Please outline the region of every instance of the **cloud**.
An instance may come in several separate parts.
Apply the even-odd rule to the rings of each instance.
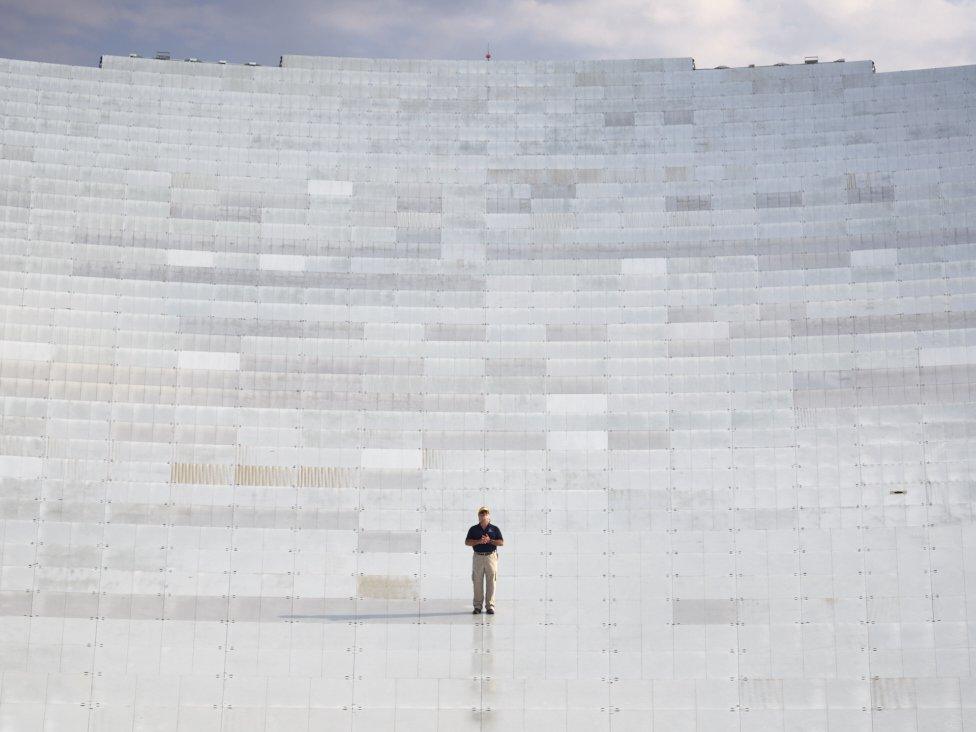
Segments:
[[[787,3],[770,0],[496,0],[383,0],[281,0],[275,5],[262,0],[179,0],[132,2],[125,0],[0,0],[0,56],[57,62],[94,64],[102,53],[172,51],[175,58],[190,56],[275,63],[282,53],[420,58],[480,58],[489,41],[496,59],[694,57],[699,67],[800,61],[804,55],[876,60],[879,71],[976,63],[976,2],[970,0],[799,0]]]

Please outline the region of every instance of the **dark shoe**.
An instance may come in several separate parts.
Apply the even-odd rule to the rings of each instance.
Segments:
[[[488,608],[486,611],[487,614],[491,614],[491,615],[495,614],[495,610],[492,608]]]
[[[482,610],[480,607],[477,607],[473,609],[473,614],[481,614]]]

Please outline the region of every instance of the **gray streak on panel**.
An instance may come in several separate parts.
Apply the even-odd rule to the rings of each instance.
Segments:
[[[678,625],[701,625],[714,624],[727,625],[734,624],[738,618],[737,604],[734,600],[724,599],[675,599],[673,603],[673,622]]]
[[[686,211],[704,211],[712,209],[712,198],[711,194],[698,194],[696,195],[684,195],[666,196],[665,201],[665,210],[673,212]]]

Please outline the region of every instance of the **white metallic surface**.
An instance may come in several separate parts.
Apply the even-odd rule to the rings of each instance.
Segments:
[[[976,588],[976,461],[976,67],[875,74],[872,62],[695,71],[690,59],[559,62],[428,62],[284,56],[282,69],[106,57],[99,69],[0,60],[0,731],[39,730],[702,730],[966,730],[976,728]],[[496,617],[470,616],[470,552],[462,540],[484,502],[504,533]]]

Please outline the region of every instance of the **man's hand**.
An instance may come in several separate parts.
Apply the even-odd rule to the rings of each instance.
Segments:
[[[487,544],[491,543],[491,540],[488,534],[483,534],[480,543],[483,544]]]

